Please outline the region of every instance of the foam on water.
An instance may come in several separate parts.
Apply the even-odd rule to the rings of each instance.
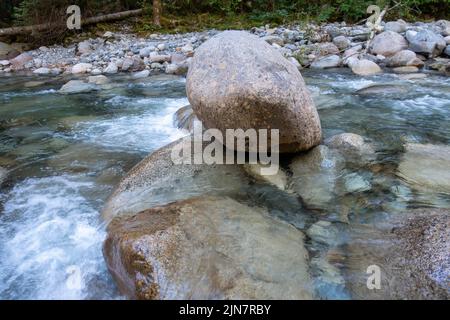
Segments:
[[[0,257],[2,264],[0,271],[0,297],[16,299],[80,299],[96,297],[96,293],[88,290],[94,281],[97,287],[103,288],[102,297],[113,297],[115,291],[103,262],[101,247],[105,234],[97,209],[81,193],[82,189],[87,192],[96,188],[94,183],[79,176],[62,175],[50,177],[27,179],[16,185],[6,197],[3,214],[0,219]]]
[[[173,116],[176,111],[190,102],[185,98],[168,99],[148,98],[134,99],[127,97],[116,97],[107,101],[115,107],[123,107],[124,105],[128,108],[145,108],[144,112],[91,122],[84,122],[79,128],[78,138],[113,149],[118,149],[130,151],[138,151],[147,152],[161,146],[187,135],[173,126]]]

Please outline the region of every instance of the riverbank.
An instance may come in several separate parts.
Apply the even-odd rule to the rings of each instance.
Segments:
[[[313,68],[320,69],[342,67],[349,67],[354,73],[363,76],[384,72],[396,72],[407,78],[419,78],[424,76],[414,74],[432,71],[448,75],[450,71],[450,22],[445,20],[428,23],[417,22],[409,23],[399,20],[391,22],[383,23],[383,31],[379,32],[366,48],[371,30],[363,25],[349,25],[342,23],[319,25],[312,24],[285,26],[272,28],[268,26],[254,27],[248,31],[265,40],[282,53],[285,57],[299,68]],[[217,30],[175,34],[160,34],[156,33],[143,37],[132,33],[112,32],[107,31],[98,37],[76,42],[66,46],[56,45],[23,52],[16,46],[12,47],[4,43],[0,43],[0,73],[7,74],[20,72],[44,75],[74,74],[105,75],[123,72],[134,73],[141,72],[135,77],[145,77],[151,74],[164,72],[170,74],[182,75],[187,72],[191,58],[202,43],[221,32]],[[414,75],[403,75],[411,72]]]

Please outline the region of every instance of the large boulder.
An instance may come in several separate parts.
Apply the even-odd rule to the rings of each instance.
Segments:
[[[445,145],[420,144],[414,143],[408,143],[405,147],[406,151],[402,157],[401,161],[397,170],[398,175],[414,188],[423,191],[439,192],[447,194],[450,194],[450,147]]]
[[[187,95],[195,113],[207,128],[216,128],[225,133],[225,129],[280,129],[280,152],[294,152],[308,149],[320,143],[321,137],[321,129],[319,117],[310,94],[298,69],[265,41],[244,31],[226,31],[213,37],[197,49],[187,75]]]
[[[108,236],[104,245],[104,253],[108,267],[123,293],[132,298],[144,299],[312,299],[310,278],[308,274],[308,254],[303,245],[303,233],[289,224],[270,217],[265,209],[245,205],[226,197],[200,197],[181,201],[143,211],[135,215],[115,218],[108,226]]]
[[[391,31],[385,31],[375,36],[372,41],[370,45],[370,50],[373,54],[378,55],[378,54],[387,57],[391,56],[400,51],[408,48],[408,43],[405,38],[399,34],[395,32]]]
[[[409,49],[414,52],[428,55],[428,57],[435,57],[440,55],[446,47],[446,43],[444,39],[441,35],[437,34],[430,30],[426,29],[417,32],[412,31],[406,33],[409,44]]]
[[[0,43],[0,60],[9,60],[14,58],[20,54],[20,52],[11,46],[5,43],[1,42]]]

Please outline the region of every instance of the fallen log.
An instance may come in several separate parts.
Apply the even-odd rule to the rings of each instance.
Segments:
[[[46,30],[51,29],[51,28],[64,26],[64,23],[58,22],[60,23],[50,23],[35,25],[28,26],[14,27],[0,29],[0,36],[10,36],[26,34]],[[81,19],[81,25],[86,25],[99,23],[104,22],[117,20],[121,20],[129,17],[141,15],[144,11],[141,9],[135,9],[137,10],[132,10],[115,13],[103,15],[102,16],[90,17],[85,19]]]

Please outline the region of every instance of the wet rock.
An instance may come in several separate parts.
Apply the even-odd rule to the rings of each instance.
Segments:
[[[399,75],[399,78],[403,80],[416,80],[423,79],[427,77],[427,75],[423,73],[412,73],[408,74],[403,74]]]
[[[92,83],[98,85],[100,85],[105,84],[110,82],[110,81],[106,76],[102,75],[99,75],[95,76],[89,76],[88,79],[88,83]]]
[[[344,176],[344,186],[347,193],[356,193],[368,191],[372,188],[372,186],[369,180],[365,179],[364,177],[357,173],[350,173]]]
[[[336,183],[339,176],[339,173],[343,166],[343,158],[336,152],[323,145],[319,145],[311,150],[294,158],[289,166],[292,172],[292,176],[290,180],[290,188],[301,197],[306,206],[310,208],[316,208],[320,209],[327,208],[332,202],[335,196]]]
[[[261,175],[261,169],[265,167],[259,163],[257,164],[244,164],[244,168],[246,172],[257,180],[259,180],[271,184],[275,186],[279,189],[284,191],[287,187],[287,181],[288,179],[286,174],[283,170],[279,169],[276,174],[270,175]]]
[[[410,209],[374,228],[370,227],[354,226],[352,238],[346,245],[346,258],[344,262],[344,268],[347,285],[354,299],[450,299],[450,288],[448,281],[450,274],[449,253],[450,239],[450,213],[449,209],[424,208],[422,209]],[[377,265],[381,271],[381,278],[380,289],[370,291],[367,287],[367,268],[372,265]]]
[[[328,221],[320,220],[312,225],[306,232],[307,236],[311,238],[313,241],[327,245],[332,247],[334,246],[338,246],[342,243],[343,239],[341,232],[338,227],[334,224]]]
[[[315,69],[319,69],[334,68],[339,66],[341,61],[340,57],[337,55],[333,55],[321,58],[320,58],[312,63],[311,66],[311,68]]]
[[[401,94],[409,92],[407,87],[403,85],[391,84],[374,84],[360,89],[356,91],[356,94],[363,95],[368,95],[375,96],[380,95]]]
[[[63,94],[67,94],[84,93],[90,92],[98,89],[98,88],[95,84],[91,83],[87,83],[80,80],[70,80],[70,81],[63,85],[59,91],[58,92]]]
[[[450,147],[445,145],[420,144],[414,143],[409,143],[405,145],[405,152],[402,157],[401,161],[397,170],[397,175],[404,179],[411,187],[418,190],[439,192],[443,193],[450,194]]]
[[[391,31],[384,31],[374,37],[370,45],[370,51],[375,55],[379,54],[387,57],[391,56],[400,51],[408,48],[408,43],[405,38],[399,34],[395,32]]]
[[[35,74],[42,75],[46,75],[51,73],[51,70],[48,68],[42,67],[44,68],[39,68],[32,72]]]
[[[393,72],[398,73],[417,73],[419,69],[417,67],[413,66],[404,66],[402,67],[397,67],[392,69]]]
[[[381,69],[376,63],[366,59],[363,59],[359,60],[359,59],[348,63],[353,73],[358,74],[356,75],[366,76],[376,74],[381,72],[382,70]]]
[[[81,74],[86,73],[93,68],[93,65],[89,63],[79,63],[75,65],[74,65],[71,70],[72,74]]]
[[[409,49],[417,53],[426,54],[430,58],[438,56],[442,53],[446,46],[446,42],[442,36],[437,34],[430,30],[425,29],[415,33],[413,32],[407,32],[407,38],[409,42]]]
[[[0,60],[8,60],[12,59],[16,57],[20,54],[20,52],[11,46],[3,42],[0,42]]]
[[[303,245],[303,234],[291,225],[271,218],[265,209],[249,207],[229,198],[219,197],[202,197],[177,202],[164,206],[146,210],[135,215],[113,219],[108,228],[108,236],[104,245],[104,253],[108,267],[122,292],[133,298],[144,299],[312,299],[312,288],[308,271],[308,254]]]
[[[359,135],[352,133],[343,133],[341,134],[335,135],[325,140],[325,144],[330,148],[337,149],[342,152],[347,154],[350,153],[357,153],[361,155],[364,154],[374,154],[374,149],[370,144],[365,142],[363,137]]]
[[[190,66],[187,77],[187,94],[194,111],[207,128],[218,128],[224,133],[226,129],[280,129],[280,152],[288,152],[306,150],[320,143],[321,137],[320,121],[312,99],[301,75],[295,66],[287,60],[275,49],[259,38],[246,32],[238,31],[226,31],[210,39],[198,48]]]
[[[189,136],[178,140],[150,154],[128,173],[119,184],[105,205],[102,214],[107,221],[118,215],[129,214],[135,214],[146,209],[178,200],[196,196],[209,195],[231,196],[240,195],[248,189],[249,179],[240,165],[202,164],[194,164],[193,159],[201,154],[203,150],[193,149],[191,142],[191,137]],[[191,164],[174,163],[173,154],[179,155],[181,148],[191,148],[191,153],[181,155],[185,161],[190,159]]]
[[[135,79],[139,79],[146,78],[150,75],[150,71],[148,70],[142,70],[144,71],[137,72],[132,75],[132,78]]]

